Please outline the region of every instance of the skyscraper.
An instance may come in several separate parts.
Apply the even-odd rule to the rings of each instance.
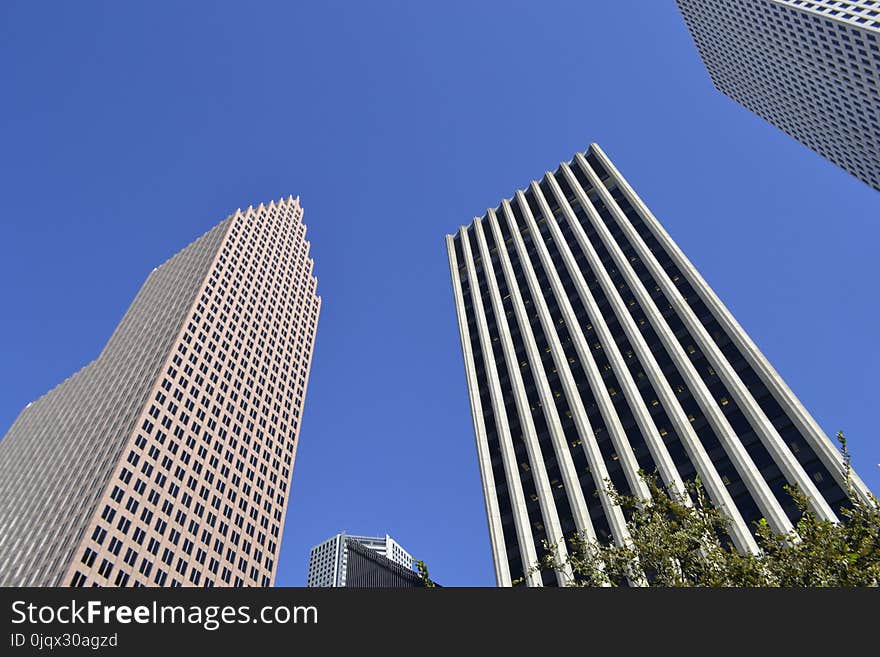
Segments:
[[[559,584],[568,574],[527,572],[543,556],[542,541],[554,543],[577,532],[622,545],[628,534],[624,514],[607,493],[607,479],[621,492],[647,497],[648,491],[638,471],[657,472],[662,482],[679,492],[698,474],[713,502],[731,518],[730,538],[741,551],[756,550],[752,522],[764,516],[775,531],[789,531],[799,512],[782,486],[795,483],[809,496],[811,508],[822,518],[834,519],[846,497],[841,455],[799,401],[603,152],[596,144],[555,171],[446,238],[497,583],[505,587],[525,574],[528,585]],[[851,481],[860,495],[868,491],[855,475]]]
[[[145,586],[270,586],[274,581],[320,305],[298,197],[237,211],[151,273],[97,359],[25,408],[0,443],[0,585]]]
[[[873,0],[676,0],[715,88],[869,185],[880,191],[880,3]]]
[[[307,584],[310,587],[383,586],[407,586],[420,585],[421,579],[412,571],[413,557],[387,534],[383,537],[352,536],[342,532],[311,548]]]

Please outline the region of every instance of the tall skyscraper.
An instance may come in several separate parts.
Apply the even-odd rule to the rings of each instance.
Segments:
[[[307,587],[331,587],[364,586],[383,587],[420,585],[421,580],[413,571],[413,557],[387,534],[383,537],[352,536],[342,532],[311,548]]]
[[[97,359],[24,409],[0,443],[0,586],[270,586],[274,581],[320,305],[299,199],[292,198],[237,211],[152,272]]]
[[[873,0],[676,0],[715,88],[869,185],[880,191],[880,3]]]
[[[595,144],[571,161],[446,238],[497,583],[505,587],[526,574],[528,585],[556,585],[567,573],[528,573],[543,554],[542,541],[556,542],[577,532],[621,545],[629,536],[624,515],[607,493],[607,479],[622,493],[649,496],[639,471],[657,472],[662,482],[678,491],[698,474],[713,502],[731,518],[730,538],[741,551],[756,550],[752,522],[764,516],[775,531],[790,530],[799,513],[783,486],[796,483],[809,497],[812,509],[822,518],[834,519],[846,497],[841,455],[602,150]],[[863,483],[852,476],[858,494],[868,493]]]

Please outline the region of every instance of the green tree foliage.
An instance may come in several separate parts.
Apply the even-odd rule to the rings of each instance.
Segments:
[[[712,587],[848,587],[880,585],[880,501],[872,495],[867,502],[857,495],[850,484],[850,458],[843,435],[837,434],[842,446],[844,472],[851,506],[840,509],[840,523],[818,519],[808,505],[806,496],[794,486],[787,489],[800,510],[801,516],[792,532],[776,535],[763,518],[758,522],[755,534],[760,551],[756,554],[740,554],[730,542],[727,532],[729,521],[709,500],[699,480],[689,483],[686,496],[674,494],[658,483],[656,477],[643,475],[651,493],[650,499],[640,499],[620,494],[609,485],[609,495],[626,511],[631,539],[627,545],[604,544],[579,534],[571,542],[566,559],[559,559],[556,545],[545,545],[547,555],[531,572],[551,569],[565,572],[568,566],[573,576],[566,584],[573,586],[614,586],[630,584],[672,587],[703,586]]]
[[[428,569],[424,561],[420,560],[416,560],[416,565],[418,573],[425,587],[435,587],[436,585],[429,577]]]

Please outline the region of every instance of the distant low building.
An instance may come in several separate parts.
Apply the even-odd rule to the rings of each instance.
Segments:
[[[360,587],[383,588],[416,587],[424,586],[420,576],[413,571],[413,557],[387,534],[383,537],[350,536],[344,532],[336,535],[311,549],[307,583],[308,587]]]

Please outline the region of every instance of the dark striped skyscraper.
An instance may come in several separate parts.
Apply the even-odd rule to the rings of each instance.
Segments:
[[[0,443],[0,586],[268,586],[274,583],[320,304],[298,197],[236,212],[151,272],[97,359],[26,407]]]
[[[713,502],[731,518],[730,538],[741,551],[755,551],[754,522],[763,516],[776,531],[790,530],[799,510],[782,487],[795,483],[809,496],[811,508],[822,518],[835,519],[847,497],[840,453],[603,152],[595,145],[446,238],[497,583],[504,587],[523,577],[528,585],[555,585],[566,581],[567,572],[529,572],[543,554],[542,541],[554,543],[577,532],[602,541],[625,542],[628,532],[624,514],[606,493],[608,479],[620,492],[649,496],[639,471],[654,472],[673,490],[682,491],[685,482],[699,476]],[[854,475],[851,481],[859,495],[867,495],[865,485]]]

